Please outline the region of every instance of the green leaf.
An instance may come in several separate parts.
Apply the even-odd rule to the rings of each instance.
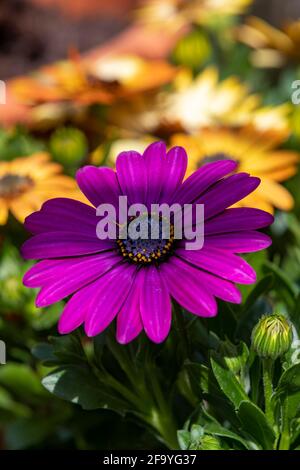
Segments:
[[[177,435],[179,446],[181,450],[187,450],[189,447],[191,441],[190,440],[190,435],[189,431],[183,430],[179,430],[178,432],[177,430]]]
[[[285,371],[283,373],[278,383],[277,389],[278,391],[282,390],[286,392],[292,393],[300,391],[300,363],[297,363],[289,368]]]
[[[205,425],[205,432],[211,433],[213,435],[217,435],[217,436],[229,438],[241,444],[247,449],[253,449],[258,447],[251,441],[244,439],[237,434],[218,424],[212,423]]]
[[[272,399],[274,406],[281,405],[286,411],[288,418],[291,419],[299,417],[300,411],[300,365],[299,363],[292,366],[285,371],[283,373],[279,381],[275,392],[273,395]]]
[[[100,365],[102,358],[103,352],[105,344],[105,334],[100,334],[93,338],[93,344],[95,359],[98,365],[99,363]]]
[[[55,361],[49,361],[49,366],[51,363],[56,364],[71,364],[86,363],[86,358],[80,340],[79,335],[75,333],[67,335],[58,337],[51,337],[50,340],[52,347],[52,356],[56,357]]]
[[[244,312],[248,311],[259,298],[262,295],[267,292],[269,292],[272,287],[273,283],[273,276],[272,274],[268,274],[259,281],[251,292],[247,298],[245,304],[244,302],[243,310]]]
[[[256,442],[261,445],[263,449],[272,450],[275,440],[275,436],[273,431],[269,425],[265,416],[261,409],[249,401],[241,401],[238,411],[238,416],[241,422],[243,429],[245,433],[251,435]]]
[[[191,362],[185,362],[183,370],[179,377],[179,384],[182,384],[182,381],[186,381],[189,387],[195,396],[199,398],[199,397],[203,396],[203,393],[209,393],[209,380],[208,375],[209,371],[207,367],[202,364]]]
[[[288,419],[290,420],[294,418],[298,418],[300,415],[300,391],[298,392],[286,395],[285,398],[286,407]]]
[[[244,256],[245,260],[252,266],[255,271],[257,275],[257,281],[259,281],[263,276],[263,271],[262,273],[263,266],[267,258],[266,251],[267,250],[263,250],[258,252],[248,254]],[[241,291],[243,300],[245,301],[250,294],[255,288],[257,284],[250,284],[246,285],[243,285],[239,286],[239,290]]]
[[[36,310],[32,319],[32,325],[35,330],[40,331],[45,330],[50,328],[57,323],[63,309],[64,305],[61,301],[45,309],[40,309]]]
[[[0,367],[0,384],[7,388],[8,390],[12,392],[17,396],[25,400],[30,402],[34,400],[37,396],[41,396],[46,395],[40,383],[40,379],[38,375],[28,366],[24,364],[14,363],[10,362]]]
[[[0,388],[0,409],[2,409],[11,412],[13,415],[18,416],[30,416],[31,412],[30,408],[20,403],[16,402],[8,391],[1,387]]]
[[[56,357],[53,353],[53,348],[50,344],[46,343],[38,343],[33,347],[31,351],[34,357],[35,357],[41,361],[45,362],[47,361],[51,362],[55,362],[56,361]]]
[[[21,418],[14,421],[9,425],[6,431],[6,438],[7,444],[9,449],[14,450],[27,449],[25,448],[31,447],[40,443],[44,440],[53,429],[53,425],[50,421],[43,419],[39,419],[35,418],[25,419]]]
[[[204,434],[204,430],[203,426],[202,426],[198,424],[193,424],[191,428],[190,434],[191,436],[191,440],[193,441],[197,441],[201,439],[201,438]]]
[[[289,316],[294,325],[296,330],[298,334],[299,337],[300,335],[300,293],[299,293],[295,301],[295,304],[294,308],[290,310],[290,312]]]
[[[295,299],[298,293],[298,290],[285,273],[277,266],[273,263],[266,261],[264,265],[264,271],[267,273],[272,273],[274,277],[274,288],[279,298],[283,300],[290,308],[293,308],[295,303]]]
[[[121,412],[127,409],[127,403],[120,398],[113,396],[113,394],[103,389],[103,387],[89,368],[84,365],[76,365],[74,364],[56,369],[42,379],[42,383],[47,390],[60,398],[73,403],[78,404],[84,409],[89,410],[101,408],[110,409]]]
[[[241,402],[245,400],[249,400],[248,396],[235,376],[228,368],[222,359],[215,354],[212,354],[211,361],[212,369],[216,379],[220,387],[223,392],[229,399],[237,410]]]

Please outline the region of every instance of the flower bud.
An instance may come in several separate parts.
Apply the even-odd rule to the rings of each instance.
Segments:
[[[173,52],[172,57],[176,64],[182,65],[188,67],[192,69],[199,69],[204,62],[208,60],[210,56],[212,51],[210,42],[206,35],[202,31],[196,30],[190,33],[179,40]]]
[[[265,316],[262,317],[254,328],[252,334],[252,345],[258,356],[275,360],[287,352],[291,345],[293,336],[290,324],[286,318],[282,315],[276,314]]]
[[[50,149],[53,156],[55,160],[67,167],[71,167],[75,166],[80,163],[86,155],[88,150],[87,140],[84,134],[78,129],[70,127],[66,127],[57,129],[52,135],[50,141]]]

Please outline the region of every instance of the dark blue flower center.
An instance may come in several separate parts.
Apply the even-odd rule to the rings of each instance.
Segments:
[[[148,215],[143,214],[141,215],[130,219],[128,224],[124,229],[120,231],[120,237],[117,241],[118,247],[123,257],[135,263],[147,264],[156,262],[160,262],[166,259],[171,253],[174,242],[174,229],[173,225],[163,218],[154,214]]]
[[[214,154],[207,155],[200,161],[198,166],[200,167],[205,164],[208,163],[212,163],[218,161],[226,160],[230,159],[231,160],[236,160],[232,156],[222,152],[218,152]]]

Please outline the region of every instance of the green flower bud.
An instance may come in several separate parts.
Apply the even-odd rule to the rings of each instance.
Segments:
[[[247,346],[243,343],[241,343],[237,346],[232,343],[228,340],[221,342],[219,352],[227,366],[235,375],[239,374],[247,362],[249,354]]]
[[[52,135],[50,139],[50,149],[53,156],[55,160],[67,167],[73,167],[81,163],[83,159],[86,155],[88,151],[88,147],[87,140],[83,132],[78,129],[70,127],[64,127],[56,130]]]
[[[252,345],[258,356],[265,359],[269,358],[274,360],[281,356],[288,351],[291,345],[293,336],[290,324],[283,315],[275,314],[263,316],[254,328],[252,334]]]
[[[172,57],[176,64],[183,65],[192,69],[199,69],[204,62],[209,59],[212,51],[210,42],[208,38],[205,33],[197,30],[195,30],[189,34],[179,40],[173,52]]]

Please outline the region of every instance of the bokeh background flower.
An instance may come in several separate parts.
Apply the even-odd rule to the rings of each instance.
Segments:
[[[299,2],[291,0],[76,0],[2,0],[0,6],[0,80],[5,81],[5,103],[0,103],[0,347],[5,346],[5,361],[0,366],[0,449],[119,449],[248,450],[300,449],[299,407],[300,391],[299,343],[300,331],[300,190],[299,185],[300,109],[292,95],[299,94]],[[82,233],[89,233],[95,217],[95,195],[112,196],[111,187],[102,181],[99,174],[121,179],[115,187],[129,187],[145,196],[147,187],[165,188],[177,166],[162,169],[161,155],[155,154],[149,170],[137,172],[130,160],[136,153],[149,155],[153,142],[164,141],[168,154],[185,159],[185,152],[171,149],[181,145],[187,153],[187,171],[180,173],[184,190],[194,181],[195,195],[201,188],[207,168],[228,168],[216,183],[213,178],[203,197],[208,206],[205,250],[193,260],[177,246],[166,261],[137,269],[143,280],[137,287],[127,269],[135,272],[139,264],[129,262],[130,241],[109,254],[89,251],[99,240],[86,241],[89,253],[80,253]],[[294,333],[275,360],[260,356],[250,340],[256,325],[275,314]],[[98,277],[100,270],[109,268],[112,259],[120,260],[120,276]],[[129,284],[132,288],[125,309],[120,304]],[[26,226],[34,232],[32,239],[22,224],[27,216]],[[24,242],[26,258],[20,251]],[[76,186],[76,173],[82,190]],[[141,309],[140,288],[144,294]],[[89,303],[88,316],[83,309]]]

